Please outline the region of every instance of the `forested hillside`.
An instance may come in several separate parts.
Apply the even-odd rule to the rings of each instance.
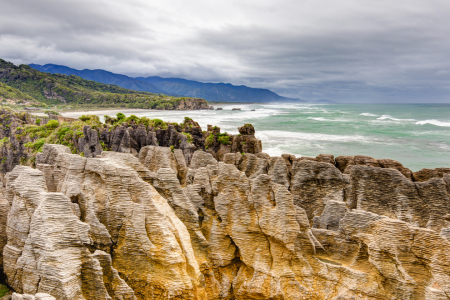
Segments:
[[[69,103],[83,105],[113,106],[135,108],[160,109],[177,109],[181,102],[186,101],[193,102],[202,102],[201,108],[208,108],[206,101],[202,99],[190,99],[173,97],[161,94],[157,94],[127,89],[115,85],[105,84],[89,80],[73,75],[54,74],[41,72],[26,65],[21,65],[17,66],[0,58],[0,82],[16,89],[42,103],[49,104],[54,104]]]

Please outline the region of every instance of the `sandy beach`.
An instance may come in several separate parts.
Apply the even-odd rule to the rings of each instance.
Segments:
[[[65,117],[77,118],[83,115],[108,115],[113,116],[120,112],[127,113],[127,114],[140,113],[148,111],[153,111],[151,112],[158,111],[158,110],[135,109],[124,109],[119,108],[117,109],[104,109],[94,110],[96,109],[88,110],[80,110],[62,111],[58,111],[56,110],[59,114]],[[39,116],[47,116],[47,114],[43,112],[34,112],[36,113],[31,113],[32,115]]]

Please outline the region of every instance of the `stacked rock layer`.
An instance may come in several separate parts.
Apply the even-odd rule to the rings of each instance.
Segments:
[[[4,279],[15,292],[16,299],[193,299],[287,299],[450,299],[450,173],[440,170],[422,171],[419,178],[396,161],[372,159],[360,156],[335,158],[329,155],[321,155],[315,158],[271,157],[263,153],[226,153],[219,162],[211,153],[196,150],[187,162],[184,150],[155,146],[143,146],[137,157],[131,153],[103,152],[93,159],[72,154],[66,146],[45,144],[43,152],[37,158],[37,168],[18,166],[6,176],[0,200],[0,242]]]

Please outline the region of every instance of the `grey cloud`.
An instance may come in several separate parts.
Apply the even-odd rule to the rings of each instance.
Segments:
[[[55,63],[77,68],[99,68],[133,76],[160,75],[214,82],[222,81],[270,89],[289,97],[312,99],[328,98],[332,100],[356,102],[425,101],[449,102],[450,64],[450,42],[448,38],[450,31],[450,3],[445,0],[358,1],[354,0],[332,1],[244,1],[220,1],[206,2],[199,0],[186,1],[176,0],[155,3],[146,1],[58,1],[54,0],[32,1],[12,1],[0,0],[0,57],[18,63]]]

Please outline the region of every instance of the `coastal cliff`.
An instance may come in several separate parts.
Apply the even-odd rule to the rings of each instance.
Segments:
[[[438,169],[413,172],[395,161],[364,156],[344,156],[320,155],[314,158],[286,155],[271,157],[261,151],[252,125],[239,127],[240,135],[229,137],[225,146],[219,128],[210,126],[204,134],[190,118],[183,124],[167,124],[167,128],[147,127],[145,132],[139,125],[110,122],[117,125],[109,138],[103,138],[100,129],[85,125],[83,150],[104,140],[109,142],[110,152],[95,148],[84,157],[64,145],[45,144],[35,158],[35,167],[18,165],[3,177],[0,196],[0,243],[3,280],[15,291],[15,299],[184,299],[447,299],[450,292],[450,198],[450,169]]]

